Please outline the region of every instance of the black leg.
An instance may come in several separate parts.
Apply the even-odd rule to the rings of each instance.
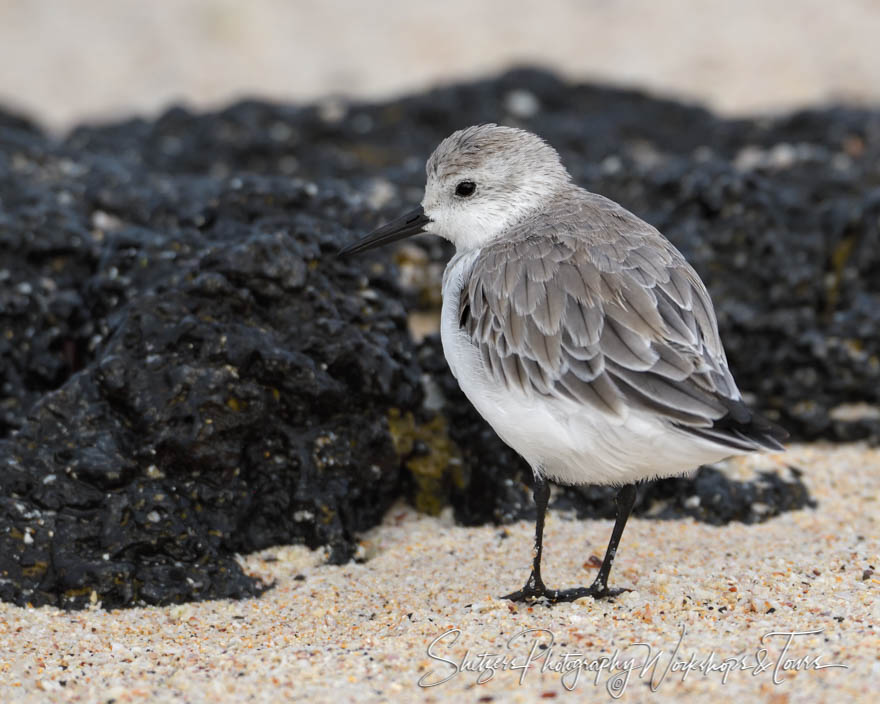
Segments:
[[[610,572],[622,534],[635,502],[637,491],[635,484],[624,485],[619,491],[615,499],[616,507],[616,518],[605,556],[596,578],[590,587],[581,587],[564,590],[547,589],[542,580],[540,567],[544,521],[549,493],[549,486],[544,478],[537,478],[534,491],[537,510],[535,546],[535,552],[532,573],[522,589],[504,597],[513,601],[530,601],[544,597],[551,603],[572,601],[587,596],[601,598],[618,594],[621,590],[609,590],[607,584]]]
[[[572,601],[587,596],[602,598],[619,594],[621,590],[609,590],[607,584],[612,564],[615,557],[620,540],[636,499],[637,489],[635,483],[622,486],[615,499],[616,507],[616,518],[612,533],[603,561],[596,578],[591,586],[587,588],[576,588],[555,592],[552,601]]]
[[[546,595],[548,591],[541,578],[541,563],[543,544],[543,532],[546,512],[550,491],[549,483],[542,477],[536,474],[533,494],[537,512],[536,519],[535,540],[532,571],[526,583],[522,589],[502,597],[514,601],[522,601],[536,599]]]

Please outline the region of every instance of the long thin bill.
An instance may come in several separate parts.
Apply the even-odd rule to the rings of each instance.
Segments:
[[[431,221],[425,214],[423,209],[420,205],[418,208],[378,228],[360,240],[343,248],[338,252],[337,256],[345,256],[362,252],[372,248],[380,246],[412,236],[423,233],[425,225]]]

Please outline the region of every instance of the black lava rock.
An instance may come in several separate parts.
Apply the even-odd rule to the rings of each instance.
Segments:
[[[686,516],[714,525],[721,525],[734,521],[750,524],[765,521],[784,512],[817,506],[801,478],[804,472],[796,467],[789,467],[789,477],[782,477],[775,472],[761,471],[755,479],[746,481],[733,480],[714,467],[700,467],[692,476],[667,478],[646,482],[639,487],[634,514],[653,519],[679,519]],[[553,508],[573,510],[579,518],[615,518],[615,506],[613,501],[617,489],[605,486],[579,486],[566,488],[553,504]]]
[[[26,119],[0,112],[0,599],[81,607],[95,593],[106,607],[247,595],[263,589],[236,564],[233,554],[293,541],[328,547],[331,560],[346,560],[354,553],[357,532],[375,524],[396,496],[432,513],[451,503],[460,522],[507,521],[530,513],[529,469],[469,407],[448,372],[435,339],[417,346],[408,334],[405,310],[436,307],[437,296],[402,280],[394,257],[387,250],[344,262],[333,257],[337,247],[419,199],[424,181],[424,160],[443,137],[467,124],[494,121],[531,128],[559,148],[578,182],[618,200],[661,228],[695,264],[712,291],[732,368],[742,388],[798,439],[880,439],[880,419],[857,409],[880,404],[880,112],[832,107],[773,120],[721,120],[701,108],[607,87],[569,85],[542,71],[514,71],[496,79],[450,87],[380,105],[321,104],[299,108],[246,101],[204,116],[175,107],[157,119],[78,128],[62,140],[51,139]],[[704,469],[695,478],[661,482],[640,500],[648,516],[692,515],[707,521],[756,520],[810,503],[800,479],[769,476],[744,487]],[[608,515],[607,489],[566,490],[557,501],[585,515]],[[439,241],[422,241],[429,272],[450,249]]]
[[[397,494],[401,465],[387,421],[390,412],[419,410],[422,398],[420,375],[392,274],[378,263],[369,275],[334,256],[349,234],[339,223],[358,200],[343,187],[322,189],[301,180],[244,173],[233,178],[160,177],[133,158],[78,152],[19,131],[2,135],[8,169],[3,186],[3,342],[6,439],[0,439],[0,599],[75,607],[87,604],[94,591],[106,607],[254,594],[264,587],[242,573],[233,555],[291,541],[329,547],[331,561],[347,561],[354,551],[356,532],[376,524]]]

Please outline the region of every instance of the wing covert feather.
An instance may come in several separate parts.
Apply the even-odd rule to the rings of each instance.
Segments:
[[[714,420],[724,417],[741,397],[728,370],[708,291],[680,253],[652,227],[605,198],[587,193],[586,202],[571,204],[556,223],[527,220],[506,237],[483,248],[465,274],[459,305],[459,318],[472,343],[478,347],[487,370],[497,381],[525,393],[573,399],[619,417],[629,406],[649,410],[681,425],[710,428]]]

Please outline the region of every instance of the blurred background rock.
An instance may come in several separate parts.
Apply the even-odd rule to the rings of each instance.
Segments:
[[[435,84],[487,76],[515,64],[540,64],[572,79],[610,82],[700,101],[727,115],[786,110],[825,101],[876,102],[880,99],[880,54],[875,47],[880,33],[880,3],[870,0],[740,0],[734,3],[721,0],[546,0],[540,3],[523,0],[449,0],[439,3],[391,0],[377,4],[345,1],[225,0],[0,0],[0,103],[38,116],[43,123],[58,130],[82,121],[156,112],[173,101],[197,107],[216,107],[243,96],[302,101],[333,93],[382,99]]]

